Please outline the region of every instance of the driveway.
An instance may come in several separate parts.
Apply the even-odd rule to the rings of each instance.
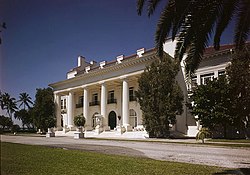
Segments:
[[[4,142],[9,142],[26,144],[35,145],[44,145],[52,147],[60,147],[64,149],[77,149],[87,151],[99,152],[108,154],[127,155],[129,156],[146,157],[158,160],[171,161],[191,163],[196,164],[200,164],[224,167],[231,168],[250,168],[250,148],[237,148],[223,147],[207,146],[187,144],[166,143],[126,141],[102,140],[87,139],[83,139],[77,140],[70,137],[56,137],[52,138],[19,136],[13,136],[1,135],[1,140]]]

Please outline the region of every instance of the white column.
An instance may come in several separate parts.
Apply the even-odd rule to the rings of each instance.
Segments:
[[[200,74],[197,74],[197,85],[201,85],[201,83]]]
[[[73,124],[74,110],[74,93],[70,91],[69,93],[68,104],[68,126],[70,129],[74,126]]]
[[[127,131],[131,130],[131,128],[129,124],[129,88],[128,84],[127,79],[123,79],[123,83],[122,98],[122,111],[123,125],[126,129]]]
[[[105,82],[104,81],[101,85],[101,114],[103,118],[103,123],[102,121],[104,129],[105,130],[109,130],[108,124],[107,121],[108,121],[106,112],[107,108],[107,91]]]
[[[215,70],[214,73],[214,78],[218,78],[218,70]]]
[[[88,91],[87,87],[84,87],[84,92],[83,107],[83,116],[85,117],[86,121],[85,128],[86,130],[90,130],[92,129],[91,126],[91,117],[89,115],[89,106],[88,95]]]
[[[61,95],[57,94],[54,94],[55,107],[56,117],[56,124],[57,130],[61,130],[62,129],[61,124]]]

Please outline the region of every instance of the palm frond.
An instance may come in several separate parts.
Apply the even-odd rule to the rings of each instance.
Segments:
[[[137,11],[138,15],[141,15],[142,13],[143,8],[145,1],[146,0],[137,0]]]
[[[176,45],[175,52],[175,58],[177,58],[180,62],[182,59],[184,54],[188,48],[188,47],[191,43],[195,36],[194,35],[194,31],[190,24],[191,16],[190,16],[186,18],[186,22],[182,25],[182,30],[179,35],[178,41]]]
[[[250,28],[250,22],[249,24],[250,14],[250,4],[249,0],[242,0],[240,4],[239,3],[239,8],[237,16],[236,29],[234,39],[236,46],[236,50],[240,50],[243,49],[245,43],[248,37],[249,32]]]
[[[191,1],[176,0],[175,3],[176,8],[175,11],[175,20],[173,22],[172,37],[172,41],[174,41],[176,36],[178,32],[181,28],[181,26],[185,21],[187,16],[189,16],[190,8],[191,7],[192,7],[193,2]]]
[[[150,17],[154,12],[157,6],[161,0],[149,0],[148,3],[148,16]]]
[[[163,44],[171,29],[173,21],[175,17],[174,13],[175,7],[175,0],[170,0],[168,4],[165,7],[162,13],[158,22],[156,31],[155,36],[155,40],[157,51],[158,54],[161,59],[163,55]]]
[[[223,32],[228,25],[229,23],[232,19],[234,13],[237,8],[238,0],[229,0],[231,1],[225,0],[220,4],[218,5],[219,13],[221,15],[219,15],[215,32],[214,41],[214,48],[217,50],[219,50],[220,46],[220,38]]]

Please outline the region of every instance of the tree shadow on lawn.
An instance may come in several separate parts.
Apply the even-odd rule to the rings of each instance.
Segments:
[[[212,175],[242,175],[242,174],[246,175],[250,175],[250,168],[240,168],[236,170],[226,170],[222,172],[215,173]]]

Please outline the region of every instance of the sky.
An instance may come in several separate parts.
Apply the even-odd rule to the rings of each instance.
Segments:
[[[2,92],[7,92],[13,97],[17,99],[20,93],[27,92],[35,101],[36,88],[46,88],[49,84],[66,79],[66,73],[71,69],[77,66],[77,57],[80,55],[84,56],[88,61],[96,60],[97,62],[114,60],[119,54],[130,55],[135,53],[137,49],[144,47],[149,49],[154,47],[154,35],[160,12],[164,6],[164,0],[158,7],[154,15],[148,18],[145,11],[142,16],[138,16],[136,10],[136,0],[98,0],[93,1],[81,0],[0,0],[0,23],[5,22],[8,28],[1,32],[2,43],[0,46],[0,88]],[[229,26],[222,36],[222,43],[232,43],[233,28]]]

